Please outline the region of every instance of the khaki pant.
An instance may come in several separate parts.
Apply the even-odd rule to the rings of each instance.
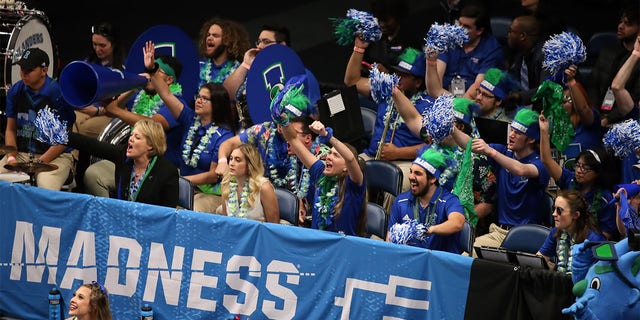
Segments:
[[[110,191],[116,191],[115,172],[115,164],[108,160],[101,160],[89,166],[84,173],[84,178],[85,192],[92,195],[110,198]]]
[[[71,153],[63,153],[48,164],[57,165],[57,169],[50,171],[36,173],[35,180],[36,178],[36,185],[41,188],[46,189],[60,191],[70,174],[73,174],[74,166],[74,160]],[[38,159],[41,154],[32,154],[23,152],[19,152],[16,158],[19,162],[29,161],[31,155],[33,156],[33,159]],[[6,156],[0,160],[0,173],[5,173],[11,171],[3,167],[6,165]]]
[[[76,117],[76,121],[74,125],[74,132],[77,132],[81,134],[95,138],[99,136],[112,119],[112,117],[104,116],[90,116],[76,110],[75,113]]]
[[[196,186],[196,191],[194,197],[194,206],[193,211],[202,212],[213,213],[217,213],[217,208],[222,204],[222,200],[221,196],[210,194],[206,194],[200,191]]]
[[[474,242],[474,247],[488,246],[489,247],[500,247],[508,232],[508,230],[500,228],[499,226],[493,223],[489,227],[489,233],[476,238]],[[475,250],[473,250],[473,257],[477,258]]]

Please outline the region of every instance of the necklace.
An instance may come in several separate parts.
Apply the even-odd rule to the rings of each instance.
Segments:
[[[335,214],[331,214],[335,209],[335,205],[337,201],[338,188],[337,177],[333,176],[334,177],[323,175],[318,181],[318,187],[316,191],[316,200],[314,204],[314,207],[318,213],[319,219],[318,226],[320,230],[324,230],[332,224]]]
[[[219,71],[215,73],[215,77],[212,77],[212,65],[213,67],[212,59],[208,58],[203,58],[201,62],[200,75],[200,87],[204,84],[210,82],[217,83],[221,83],[241,64],[237,61],[227,60]]]
[[[201,128],[201,120],[200,115],[196,116],[192,125],[189,130],[186,138],[183,145],[182,158],[187,165],[191,167],[196,168],[201,154],[209,144],[211,136],[217,131],[218,127],[210,123],[207,131],[203,133],[196,149],[192,151],[196,131],[200,132],[199,128]]]
[[[150,117],[157,113],[157,112],[164,102],[159,98],[161,97],[157,94],[152,95],[154,96],[150,96],[143,90],[138,93],[138,94],[134,100],[133,105],[133,111],[134,113],[148,117]],[[177,96],[182,96],[182,89],[179,83],[173,83],[169,85],[171,93]]]
[[[245,181],[242,192],[240,196],[240,205],[239,203],[237,191],[238,187],[238,183],[235,177],[231,177],[229,181],[229,188],[228,211],[228,215],[234,217],[245,218],[248,210],[249,181],[247,180]]]

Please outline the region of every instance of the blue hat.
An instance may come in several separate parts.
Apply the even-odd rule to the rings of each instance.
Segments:
[[[429,146],[423,146],[418,152],[418,157],[412,163],[421,167],[436,178],[439,178],[441,172],[440,168],[444,167],[446,164],[446,156],[440,152]]]
[[[394,70],[404,73],[408,73],[418,77],[425,77],[426,62],[426,58],[424,53],[414,48],[409,47],[404,50],[404,52],[398,57],[399,61],[397,65],[392,67]]]
[[[538,121],[539,115],[538,113],[532,110],[528,109],[521,109],[516,115],[513,120],[511,124],[511,128],[520,132],[531,138],[535,139],[537,141],[540,137],[540,130]]]

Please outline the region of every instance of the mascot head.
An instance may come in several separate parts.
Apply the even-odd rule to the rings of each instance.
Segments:
[[[563,314],[573,314],[576,320],[585,319],[640,319],[640,251],[630,251],[628,238],[616,243],[606,242],[598,244],[592,248],[594,255],[599,261],[590,267],[585,279],[578,282],[574,285],[573,291],[576,296],[576,302],[568,308],[563,309]]]

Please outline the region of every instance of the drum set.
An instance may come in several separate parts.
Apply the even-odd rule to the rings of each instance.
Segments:
[[[36,186],[36,175],[41,172],[53,171],[53,170],[57,169],[57,165],[35,162],[31,156],[29,161],[12,164],[6,164],[4,168],[13,172],[0,173],[0,180],[12,182],[23,183],[33,186]],[[15,152],[17,151],[15,147],[5,146],[0,146],[0,156],[4,155],[10,152]]]
[[[4,142],[4,130],[6,126],[6,94],[11,85],[20,79],[20,70],[19,66],[13,64],[22,53],[25,50],[32,47],[38,47],[44,51],[49,55],[51,63],[48,69],[48,75],[52,77],[57,77],[57,69],[58,53],[50,32],[51,26],[47,17],[42,11],[30,9],[21,1],[5,0],[0,0],[0,68],[2,68],[0,75],[0,138]]]

